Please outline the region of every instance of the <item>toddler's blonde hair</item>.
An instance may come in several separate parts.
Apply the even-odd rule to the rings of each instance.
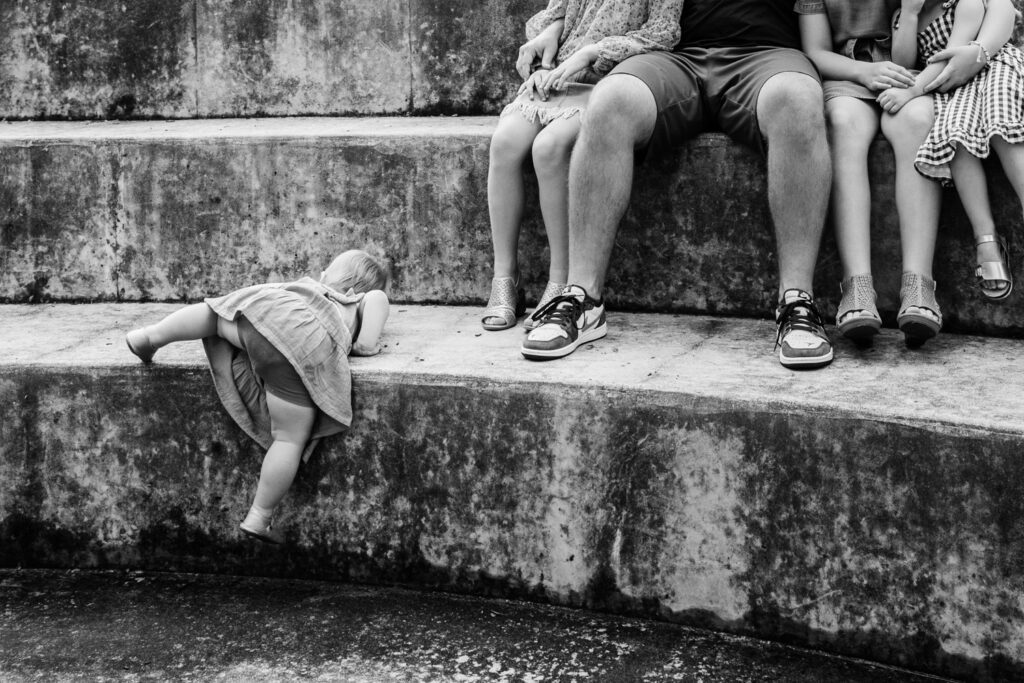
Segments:
[[[384,288],[387,281],[387,273],[383,264],[365,251],[353,249],[338,255],[322,273],[320,281],[324,284],[340,292],[346,292],[351,288],[356,294]]]

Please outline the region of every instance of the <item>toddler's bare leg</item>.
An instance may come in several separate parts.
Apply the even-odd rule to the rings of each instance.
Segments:
[[[243,531],[262,540],[278,543],[283,541],[281,535],[270,528],[270,521],[274,510],[284,497],[291,485],[297,472],[305,446],[309,439],[316,416],[316,408],[297,405],[284,400],[268,392],[266,398],[271,420],[271,430],[274,441],[264,457],[259,481],[253,503],[241,527]]]
[[[161,347],[172,342],[199,339],[217,334],[217,316],[206,303],[197,303],[175,311],[156,324],[131,331],[126,336],[128,347],[144,362],[149,362],[156,351]]]

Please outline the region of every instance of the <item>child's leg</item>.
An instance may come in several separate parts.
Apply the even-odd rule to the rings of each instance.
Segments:
[[[931,279],[934,254],[941,204],[941,185],[923,176],[916,169],[914,163],[920,145],[926,138],[933,123],[932,98],[920,97],[910,101],[895,115],[882,115],[882,129],[894,152],[896,178],[895,185],[895,198],[900,227],[903,268],[904,273],[915,273]]]
[[[131,331],[126,337],[129,348],[145,362],[149,362],[157,349],[171,342],[200,339],[217,334],[217,316],[205,302],[187,306],[169,315],[156,324]]]
[[[296,475],[304,448],[309,439],[316,415],[316,407],[303,406],[291,403],[268,392],[266,398],[270,416],[273,441],[264,458],[253,504],[241,526],[244,531],[263,540],[281,542],[281,536],[269,529],[272,513],[289,489]]]
[[[971,225],[976,244],[976,258],[979,265],[986,263],[1001,263],[1003,259],[1000,243],[993,241],[979,241],[986,236],[997,236],[997,231],[991,209],[986,177],[982,160],[961,148],[950,163],[950,170],[962,205]],[[982,289],[996,291],[1006,290],[1006,281],[998,279],[982,279],[981,284]]]
[[[494,250],[494,277],[516,277],[518,268],[517,249],[524,202],[523,164],[534,140],[541,128],[540,124],[530,122],[516,112],[512,112],[500,119],[491,140],[488,180],[488,201]]]
[[[826,110],[832,147],[833,167],[832,210],[838,248],[843,268],[844,280],[853,276],[871,273],[870,237],[871,202],[868,169],[868,155],[871,144],[879,129],[879,114],[874,103],[851,97],[835,97],[826,102]]]
[[[568,175],[571,152],[580,131],[581,122],[579,114],[566,119],[559,119],[551,123],[538,133],[533,143],[532,156],[538,181],[540,206],[548,237],[550,254],[549,282],[565,283],[568,275]]]
[[[1024,204],[1024,145],[1007,143],[1002,137],[993,137],[990,143],[999,158],[1005,173],[1020,201]]]

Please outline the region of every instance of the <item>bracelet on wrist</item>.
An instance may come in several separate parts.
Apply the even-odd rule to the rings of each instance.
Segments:
[[[991,57],[988,51],[983,44],[976,40],[968,41],[968,45],[973,45],[979,47],[979,53],[976,61],[979,63],[984,63],[986,64],[990,61]]]

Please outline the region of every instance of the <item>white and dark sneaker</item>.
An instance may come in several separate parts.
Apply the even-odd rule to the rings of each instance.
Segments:
[[[569,284],[543,308],[539,308],[532,316],[537,325],[525,338],[521,350],[524,357],[531,360],[545,360],[563,357],[570,354],[581,345],[605,337],[607,332],[603,301],[593,300],[581,286]]]
[[[829,364],[833,359],[832,343],[824,327],[823,321],[811,297],[807,292],[797,289],[790,289],[785,291],[776,312],[776,320],[778,327],[776,346],[779,350],[779,360],[784,367],[795,369],[808,369],[819,368]]]

